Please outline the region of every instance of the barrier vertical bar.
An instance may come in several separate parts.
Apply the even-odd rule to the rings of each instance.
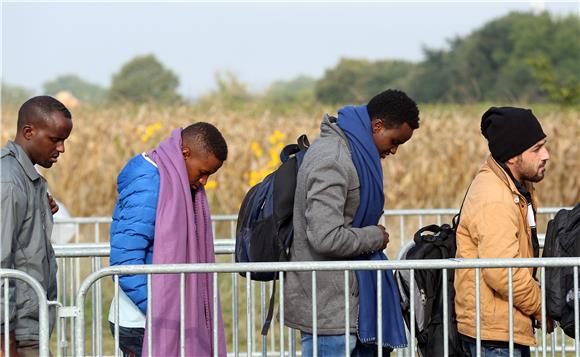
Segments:
[[[383,357],[383,351],[382,347],[383,343],[382,336],[382,328],[383,330],[382,321],[382,313],[383,315],[382,306],[382,281],[381,276],[382,270],[376,270],[377,288],[377,334],[378,357]]]
[[[218,336],[219,324],[219,312],[218,305],[219,307],[218,290],[218,275],[215,271],[213,274],[213,327],[212,331],[213,335],[214,357],[218,357],[219,353],[219,340]]]
[[[235,239],[236,237],[236,228],[234,222],[235,221],[230,221],[230,239]]]
[[[232,308],[233,312],[233,339],[234,357],[239,357],[239,336],[238,329],[239,331],[238,322],[239,316],[238,305],[239,301],[238,292],[238,274],[234,272],[232,277],[233,283],[233,300],[232,304],[233,304]]]
[[[260,282],[260,314],[262,324],[264,324],[266,319],[266,289],[265,282]],[[266,356],[267,352],[267,336],[266,336],[261,335],[261,342],[262,356]]]
[[[74,288],[75,280],[75,269],[74,258],[69,258],[69,262],[71,269],[69,270],[70,272],[70,281],[69,283],[71,302],[75,293],[75,286]],[[75,321],[71,319],[69,326],[70,326],[71,346],[71,351],[75,351],[75,342],[74,337]],[[78,227],[77,225],[77,229],[78,231]]]
[[[56,339],[57,343],[57,357],[61,357],[64,355],[62,350],[64,342],[61,323],[61,319],[57,317],[55,326],[57,337]],[[62,302],[62,294],[63,296],[61,283],[62,273],[62,263],[63,259],[59,258],[56,262],[60,261],[60,264],[57,263],[60,268],[57,274],[57,301]]]
[[[312,320],[313,325],[312,329],[313,345],[313,356],[316,357],[318,356],[317,339],[318,341],[317,334],[318,334],[317,329],[317,287],[316,272],[314,269],[312,272],[312,316],[313,322]]]
[[[252,353],[255,352],[255,351],[257,347],[257,343],[256,338],[257,338],[257,334],[255,334],[256,314],[256,295],[255,293],[257,282],[254,282],[251,286],[250,298],[251,298],[251,320],[252,342]]]
[[[152,276],[149,272],[147,275],[147,319],[146,317],[147,325],[147,334],[148,356],[152,357],[153,351],[152,352],[153,347],[152,340],[152,322],[153,318],[152,313]]]
[[[96,297],[96,293],[95,288],[94,286],[91,290],[91,298],[92,302],[91,309],[91,333],[92,331],[91,346],[92,356],[96,356],[96,315],[97,315],[96,310],[96,302],[95,304]],[[95,271],[95,259],[94,256],[91,260],[91,271]]]
[[[404,216],[401,215],[399,219],[400,231],[400,246],[402,247],[404,246],[405,238],[405,221]]]
[[[6,356],[10,357],[10,332],[9,327],[10,323],[9,312],[9,305],[10,301],[9,294],[9,279],[4,277],[4,344],[6,352],[5,351]]]
[[[575,325],[575,351],[576,357],[580,357],[580,320],[579,316],[580,312],[579,301],[578,270],[578,266],[574,266],[573,273],[574,271],[574,303]]]
[[[252,309],[251,288],[251,272],[246,272],[246,308],[247,340],[247,356],[251,356],[253,351],[252,344],[252,323],[251,319],[252,319],[251,313]]]
[[[284,333],[285,317],[284,302],[285,304],[284,297],[284,279],[285,277],[284,272],[280,272],[279,278],[280,286],[280,293],[279,291],[280,296],[279,301],[280,301],[279,312],[280,327],[279,328],[280,339],[279,343],[280,349],[280,356],[283,357],[285,354]]]
[[[481,301],[480,293],[481,295],[480,278],[481,272],[480,268],[475,268],[475,278],[476,300],[476,357],[481,357],[481,305]]]
[[[70,258],[71,274],[71,281],[70,302],[74,301],[74,297],[76,292],[76,287],[80,286],[80,262],[79,258]],[[71,352],[75,351],[75,342],[74,335],[75,325],[75,321],[73,318],[70,322],[70,330],[71,348]],[[80,224],[75,224],[75,237],[77,244],[80,240]]]
[[[276,351],[276,341],[275,337],[276,333],[275,326],[275,319],[273,315],[272,319],[273,321],[271,322],[270,329],[271,330],[270,337],[270,347],[269,351],[274,352]],[[271,282],[268,284],[269,290],[269,295],[267,296],[271,296],[274,292],[274,283],[276,282]],[[282,271],[277,274],[282,274]],[[266,300],[269,302],[269,299]]]
[[[416,326],[415,315],[415,269],[410,269],[410,280],[409,288],[410,294],[409,292],[410,300],[409,302],[410,306],[410,340],[411,356],[416,356],[415,333]]]
[[[349,271],[345,269],[344,274],[344,294],[345,304],[344,302],[345,310],[345,356],[348,356],[350,353],[350,298],[349,300],[350,294]]]
[[[120,322],[119,313],[120,315],[119,306],[119,276],[114,274],[114,297],[115,301],[114,310],[114,333],[115,357],[119,357],[119,348],[120,350],[119,341],[119,326]]]
[[[63,306],[67,306],[67,258],[62,258],[62,302]],[[61,325],[62,330],[61,334],[63,339],[61,343],[62,349],[63,356],[67,356],[68,339],[66,334],[67,330],[67,320],[63,318]],[[72,302],[72,296],[71,298],[71,304]],[[71,350],[72,353],[75,350]]]
[[[102,343],[103,339],[102,322],[102,281],[99,279],[96,283],[96,310],[97,314],[96,319],[97,332],[96,330],[97,338],[97,355],[102,357],[103,353],[103,347]],[[96,221],[95,226],[95,240],[98,244],[100,241],[100,223]],[[96,269],[95,271],[100,269],[101,262],[99,257],[95,257],[95,261]]]
[[[545,357],[547,354],[547,347],[546,330],[547,326],[546,325],[547,321],[546,314],[546,309],[545,280],[545,271],[546,273],[545,267],[541,267],[540,273],[541,273],[540,279],[541,279],[540,283],[541,295],[541,307],[542,329],[542,355]]]
[[[556,349],[557,343],[556,334],[557,336],[555,329],[552,334],[551,332],[551,340],[552,338],[551,345],[551,353],[552,357],[556,357]]]
[[[448,272],[445,268],[442,270],[443,292],[443,331],[444,355],[447,356],[449,355],[449,344],[448,337],[449,333],[448,328],[449,328],[448,323],[449,319],[448,318],[449,313],[448,308],[449,310],[448,303],[448,283],[447,276]]]
[[[509,331],[509,357],[513,357],[514,349],[514,333],[513,328],[514,330],[513,322],[514,324],[513,317],[513,280],[512,269],[510,266],[507,271],[508,273],[508,305],[509,311],[508,315]]]
[[[561,334],[561,347],[562,357],[566,357],[566,337],[562,330],[560,330]]]
[[[289,355],[292,357],[296,357],[296,330],[292,329],[293,328],[288,328],[289,332]]]
[[[180,353],[181,357],[185,357],[185,274],[180,272],[180,341]]]

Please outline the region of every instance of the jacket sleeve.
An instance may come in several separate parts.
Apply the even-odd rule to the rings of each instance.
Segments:
[[[306,184],[306,210],[305,214],[307,227],[306,232],[308,241],[317,253],[328,257],[343,258],[354,257],[379,250],[382,246],[383,240],[383,232],[376,226],[370,226],[359,228],[346,227],[344,215],[344,211],[348,193],[348,171],[334,159],[325,159],[315,165],[307,175]]]
[[[111,248],[110,259],[110,265],[139,265],[146,264],[146,256],[149,248],[153,245],[158,191],[158,184],[145,175],[134,180],[119,194],[114,213],[110,241]],[[120,287],[139,309],[145,314],[147,303],[147,280],[146,275],[126,275],[119,277]]]
[[[518,219],[517,212],[504,204],[495,202],[490,202],[482,205],[479,209],[479,219],[475,220],[475,228],[479,242],[478,253],[480,258],[520,258],[519,243],[519,235],[523,233],[518,232]],[[541,290],[528,268],[512,268],[513,305],[527,315],[539,317],[541,306]],[[508,268],[500,269],[482,269],[482,275],[485,282],[505,300],[509,300],[508,279]]]
[[[1,236],[1,245],[0,249],[1,255],[1,267],[4,269],[14,269],[14,258],[13,251],[17,238],[19,230],[22,224],[22,220],[26,217],[26,206],[27,200],[26,196],[18,186],[11,183],[2,182],[1,187],[1,205],[2,209],[0,210],[1,218],[0,224]],[[9,279],[9,312],[10,330],[14,330],[15,306],[15,284],[14,279]],[[4,278],[0,283],[0,306],[4,306]],[[2,322],[2,332],[4,328],[4,313],[0,318]]]

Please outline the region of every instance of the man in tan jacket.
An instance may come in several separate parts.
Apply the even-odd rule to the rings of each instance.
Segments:
[[[481,130],[488,143],[491,155],[487,159],[472,182],[464,203],[457,233],[457,258],[524,258],[537,257],[539,249],[535,220],[538,205],[532,183],[542,181],[550,155],[546,147],[546,137],[539,122],[529,109],[506,107],[499,108],[491,107],[482,117]],[[508,356],[509,337],[508,270],[504,269],[482,269],[480,276],[480,326],[482,345],[481,356]],[[541,322],[541,291],[532,268],[513,268],[512,272],[513,278],[513,316],[514,356],[530,356],[530,347],[535,345],[533,320]],[[462,337],[464,346],[472,356],[476,356],[476,316],[475,269],[455,271],[455,301],[458,329]],[[551,323],[546,325],[551,330]]]

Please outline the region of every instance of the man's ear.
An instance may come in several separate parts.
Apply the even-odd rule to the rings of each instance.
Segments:
[[[380,132],[383,128],[383,124],[382,120],[378,119],[372,119],[371,122],[372,133],[374,134]]]
[[[521,157],[521,154],[517,156],[511,158],[506,161],[506,164],[513,165],[514,165],[518,162],[520,157]]]
[[[190,157],[191,155],[191,150],[186,146],[182,146],[182,152],[184,159],[186,159]]]
[[[23,136],[25,140],[30,140],[35,134],[36,133],[36,129],[31,125],[30,124],[26,124],[22,129],[22,136]]]

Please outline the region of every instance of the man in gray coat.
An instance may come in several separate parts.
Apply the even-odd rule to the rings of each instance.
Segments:
[[[20,270],[30,275],[40,283],[46,291],[48,300],[55,300],[57,292],[57,265],[53,249],[50,242],[53,223],[52,214],[56,213],[58,207],[47,191],[47,182],[36,170],[34,165],[50,168],[65,150],[64,142],[69,136],[73,126],[69,110],[60,101],[48,96],[39,96],[30,99],[23,104],[18,112],[17,131],[14,141],[8,141],[7,145],[1,149],[0,164],[2,169],[0,177],[1,195],[1,242],[0,251],[2,268]],[[12,279],[9,284],[9,315],[10,349],[12,353],[17,352],[19,356],[38,356],[39,330],[38,301],[35,293],[26,283]],[[49,311],[50,332],[54,326],[55,312],[52,307]],[[4,333],[4,313],[0,318],[2,323],[0,333]],[[0,307],[4,308],[4,294],[0,295]],[[5,336],[0,336],[2,344]]]
[[[341,114],[347,107],[340,110],[337,118],[326,115],[321,123],[321,134],[307,151],[298,173],[294,207],[294,237],[290,252],[290,261],[318,261],[351,260],[385,249],[390,238],[384,227],[379,224],[357,227],[353,224],[365,189],[354,161],[352,149],[354,144],[347,136],[341,125]],[[414,101],[398,90],[387,90],[374,97],[366,106],[355,107],[362,111],[360,144],[368,149],[380,172],[380,199],[376,199],[376,224],[383,210],[382,171],[380,160],[396,153],[399,146],[408,141],[419,124],[418,109]],[[345,309],[344,272],[318,272],[316,289],[317,313],[317,356],[333,356],[349,354],[355,349],[359,307],[358,282],[354,272],[350,272],[349,287],[349,326],[350,336],[347,346]],[[285,281],[285,325],[301,331],[302,356],[311,356],[313,352],[312,277],[311,272],[288,272]]]

